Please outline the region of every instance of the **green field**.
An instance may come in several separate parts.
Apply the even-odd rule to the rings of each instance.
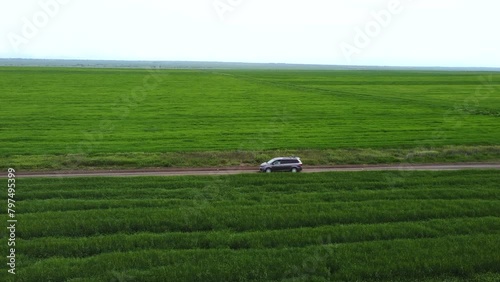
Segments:
[[[16,179],[16,277],[2,271],[0,281],[422,281],[500,281],[500,174],[496,171],[486,171],[414,172],[409,171],[305,174],[246,174],[230,176],[199,176],[167,177]],[[14,167],[17,171],[120,168],[227,166],[253,166],[279,155],[299,155],[305,165],[462,162],[500,162],[500,73],[474,72],[233,70],[168,70],[1,67],[0,72],[0,168]],[[0,244],[0,251],[5,257],[9,252],[7,244]],[[0,240],[6,242],[8,235],[4,228]],[[1,199],[7,199],[7,189],[1,189]],[[0,218],[6,222],[5,209]]]
[[[134,69],[4,68],[0,69],[0,97],[2,104],[0,131],[0,167],[15,167],[19,169],[73,169],[78,168],[255,165],[278,154],[299,154],[307,164],[490,161],[500,161],[500,73],[479,72],[343,71],[146,70]]]
[[[390,181],[401,176],[399,172],[374,172],[303,174],[254,174],[230,176],[204,177],[77,178],[73,179],[18,179],[17,186],[17,281],[272,281],[332,281],[498,281],[500,276],[500,195],[498,171],[462,171],[458,172],[405,172],[404,181]],[[14,277],[2,271],[0,280],[9,281]],[[7,244],[1,244],[1,254],[7,254]],[[4,188],[0,198],[7,198]],[[2,232],[2,242],[6,235]]]

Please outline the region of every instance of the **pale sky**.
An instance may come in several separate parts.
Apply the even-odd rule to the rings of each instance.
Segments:
[[[500,1],[496,0],[273,0],[0,0],[0,58],[23,58],[200,61],[352,65],[483,67],[500,67]]]

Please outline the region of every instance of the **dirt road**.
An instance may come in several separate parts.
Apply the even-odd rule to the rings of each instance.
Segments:
[[[248,173],[258,173],[258,167],[227,167],[225,168],[173,168],[151,169],[117,170],[76,171],[59,171],[37,172],[28,172],[18,171],[16,177],[31,178],[90,177],[122,177],[145,176],[169,176],[192,175],[226,175]],[[473,169],[493,169],[500,170],[500,163],[459,163],[457,164],[416,164],[386,165],[353,165],[331,166],[304,166],[303,173],[329,172],[335,171],[396,171],[394,170],[429,171],[460,170]]]

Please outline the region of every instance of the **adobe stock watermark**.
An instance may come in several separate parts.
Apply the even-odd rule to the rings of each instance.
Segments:
[[[8,218],[7,222],[8,236],[8,254],[7,258],[8,260],[7,264],[9,268],[8,273],[15,275],[16,273],[16,226],[17,222],[16,215],[16,170],[10,167],[8,170],[7,189],[7,210]]]
[[[235,11],[244,1],[245,0],[213,0],[212,5],[217,14],[222,21],[226,19],[226,15]]]
[[[95,149],[101,142],[105,140],[106,136],[111,134],[116,131],[120,121],[122,121],[128,118],[133,110],[139,107],[148,97],[153,90],[157,89],[164,80],[162,73],[160,68],[152,68],[148,70],[148,74],[142,80],[142,85],[133,88],[129,93],[125,93],[119,96],[111,106],[110,111],[113,117],[108,119],[101,120],[95,129],[89,132],[82,132],[83,140],[77,143],[76,147],[68,146],[66,149],[67,152],[75,152],[74,156],[77,157],[76,161],[78,166],[86,155],[93,153]]]
[[[358,55],[362,53],[362,51],[371,45],[373,40],[381,34],[386,29],[390,26],[396,16],[400,14],[404,11],[404,6],[401,0],[390,0],[387,4],[385,8],[371,13],[371,20],[364,24],[363,28],[356,27],[354,35],[351,42],[344,41],[340,44],[340,48],[344,57],[348,63],[351,63],[354,55]],[[403,2],[411,2],[414,0],[404,0]]]
[[[480,83],[475,89],[474,94],[469,96],[461,102],[455,103],[453,107],[444,113],[443,118],[443,122],[448,128],[457,129],[464,127],[463,123],[467,117],[476,114],[495,116],[499,116],[497,111],[482,109],[480,107],[482,101],[491,97],[494,93],[500,89],[499,85],[495,84],[493,80],[493,75],[488,76],[482,76],[478,77],[478,82]],[[432,138],[433,141],[440,141],[447,138],[446,130],[441,129],[433,133]]]
[[[68,4],[72,0],[39,0],[38,3],[39,9],[30,17],[21,17],[22,25],[18,32],[11,32],[7,34],[8,39],[12,47],[17,53],[22,46],[27,44],[37,36],[43,28],[47,27],[51,21],[53,19],[59,15],[62,7]]]
[[[324,274],[328,259],[334,257],[334,249],[331,235],[329,235],[325,238],[322,236],[318,237],[317,242],[317,246],[319,246],[310,257],[305,258],[301,265],[297,265],[293,266],[288,270],[284,273],[284,277],[293,281],[309,281],[319,274]],[[331,272],[326,275],[330,276]]]
[[[429,150],[434,146],[438,146],[449,137],[449,129],[458,130],[464,127],[464,122],[469,116],[477,114],[491,116],[500,116],[499,112],[487,110],[480,107],[482,101],[489,98],[496,92],[500,90],[500,86],[493,80],[493,75],[483,76],[478,77],[479,84],[475,89],[474,93],[470,95],[462,101],[454,104],[454,106],[445,112],[442,117],[442,121],[443,127],[437,128],[431,133],[430,140],[423,141],[418,139],[415,143],[419,146],[407,154],[405,158],[405,163],[402,163],[395,172],[388,172],[385,177],[388,185],[392,187],[403,183],[416,172],[414,170],[416,163],[415,156],[419,154],[419,151],[424,151]]]

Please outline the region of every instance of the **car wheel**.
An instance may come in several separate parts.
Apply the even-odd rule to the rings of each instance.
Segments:
[[[268,167],[265,171],[267,172],[265,173],[271,173],[271,169],[269,168]]]
[[[294,173],[296,173],[297,172],[297,168],[292,168],[291,172]]]

